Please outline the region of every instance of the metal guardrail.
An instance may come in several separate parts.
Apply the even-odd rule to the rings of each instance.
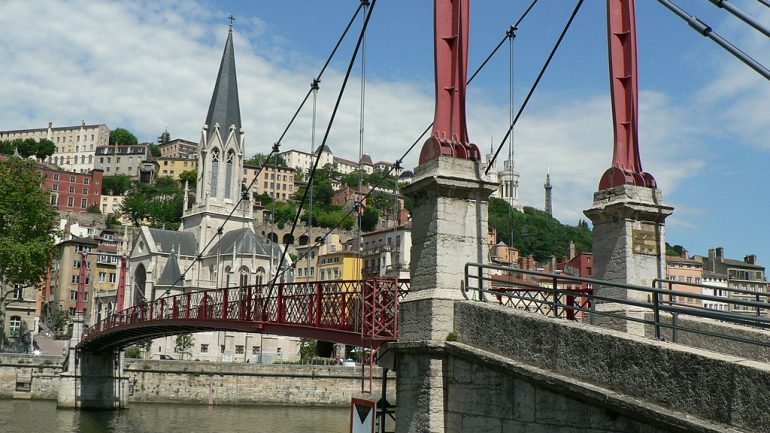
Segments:
[[[652,326],[656,338],[663,339],[662,330],[670,330],[673,341],[677,342],[678,332],[687,332],[770,348],[770,338],[763,341],[717,331],[696,328],[683,322],[683,318],[711,319],[725,323],[765,330],[770,330],[770,293],[669,280],[655,279],[652,287],[627,284],[487,264],[469,263],[465,265],[464,283],[461,290],[465,298],[485,302],[495,302],[502,305],[554,317],[583,322],[594,325],[602,316]],[[652,318],[648,319],[646,314],[634,315],[620,314],[610,309],[597,308],[598,304],[621,304],[643,313],[651,313]],[[703,289],[720,291],[728,296],[703,295]],[[725,310],[706,308],[707,303],[727,306]],[[613,288],[622,290],[626,297],[612,296]],[[685,291],[676,286],[685,286],[702,292]],[[738,313],[735,309],[743,309],[744,313]]]

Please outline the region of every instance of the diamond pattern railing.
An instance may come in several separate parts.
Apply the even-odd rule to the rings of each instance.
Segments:
[[[406,295],[410,286],[409,280],[386,279],[371,279],[367,280],[341,280],[275,284],[271,289],[269,285],[254,285],[192,292],[161,298],[114,313],[87,329],[81,341],[87,342],[106,333],[129,327],[136,328],[144,324],[155,327],[173,321],[175,326],[186,324],[197,327],[206,327],[205,322],[248,322],[257,325],[274,324],[341,332],[359,335],[362,343],[371,345],[375,342],[395,341],[398,334],[398,301]]]

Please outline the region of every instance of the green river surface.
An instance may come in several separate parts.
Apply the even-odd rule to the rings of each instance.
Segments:
[[[116,411],[91,411],[57,410],[55,401],[0,400],[0,433],[99,433],[104,432],[127,433],[146,433],[153,432],[176,433],[219,432],[278,433],[336,433],[349,432],[350,408],[288,407],[260,406],[216,406],[169,404],[130,403],[128,410]]]

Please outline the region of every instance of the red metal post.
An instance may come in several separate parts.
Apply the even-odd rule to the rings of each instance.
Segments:
[[[124,309],[125,297],[126,274],[127,270],[126,257],[121,255],[120,259],[121,263],[120,269],[117,298],[117,311],[121,311]]]
[[[475,144],[470,143],[467,130],[465,104],[468,56],[470,0],[434,0],[434,18],[435,22],[434,35],[435,69],[436,101],[432,136],[424,143],[418,163],[423,164],[442,156],[448,156],[461,159],[480,160],[480,152]]]
[[[222,312],[222,319],[225,320],[228,318],[228,310],[229,298],[228,291],[229,293],[229,288],[225,288],[223,289]]]
[[[656,182],[652,175],[643,171],[639,154],[638,133],[638,84],[635,0],[607,0],[608,20],[608,40],[609,62],[613,115],[614,141],[612,167],[605,171],[600,181],[599,190],[603,190],[626,184],[655,188]]]
[[[80,252],[80,267],[78,287],[76,306],[76,314],[83,316],[85,309],[85,292],[86,282],[88,274],[88,265],[86,256],[86,252]]]
[[[322,283],[316,283],[315,304],[315,326],[319,329],[321,326],[321,320],[322,298],[323,291],[322,288]]]
[[[285,319],[285,309],[283,291],[283,284],[281,283],[278,288],[277,305],[277,323],[283,323]]]
[[[191,293],[187,293],[186,296],[186,306],[185,319],[189,319],[190,318],[191,300]]]
[[[178,317],[178,307],[177,300],[178,296],[174,296],[172,299],[172,309],[173,307],[172,313],[172,317],[173,319],[177,319]]]

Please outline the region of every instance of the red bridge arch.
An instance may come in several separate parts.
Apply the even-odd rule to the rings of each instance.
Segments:
[[[386,279],[346,280],[275,284],[271,290],[269,285],[256,285],[197,291],[161,298],[120,311],[103,319],[85,331],[77,347],[82,350],[99,351],[119,349],[141,340],[185,333],[215,330],[226,330],[303,337],[373,348],[397,339],[398,331],[398,302],[409,290],[409,280]]]

